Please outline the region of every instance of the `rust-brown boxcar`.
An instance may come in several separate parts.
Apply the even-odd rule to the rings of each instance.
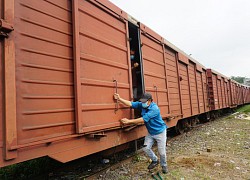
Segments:
[[[146,135],[146,128],[142,124],[125,133],[121,127],[119,120],[124,117],[131,118],[138,116],[137,112],[118,104],[113,98],[113,93],[118,92],[124,99],[135,100],[146,91],[151,92],[154,100],[159,106],[164,119],[171,116],[176,118],[166,122],[169,127],[174,127],[182,119],[193,118],[209,111],[208,84],[206,68],[143,24],[133,18],[107,0],[51,0],[41,1],[19,0],[0,0],[1,23],[0,27],[0,56],[1,60],[0,69],[1,78],[0,89],[0,132],[0,167],[43,156],[49,156],[61,162],[65,162],[113,147],[138,139]],[[218,103],[214,105],[214,110],[245,103],[245,98],[250,102],[249,91],[244,96],[244,90],[233,81],[229,81],[224,77],[216,73],[213,91],[217,91],[213,98],[217,98]],[[137,61],[140,65],[137,76],[138,84],[136,94],[133,88],[133,74],[131,70],[130,50],[135,49]]]
[[[230,105],[233,103],[229,103],[233,100],[229,99],[232,97],[231,94],[229,79],[223,75],[211,69],[207,69],[208,81],[209,94],[211,110],[215,110],[222,109],[230,107]]]
[[[232,107],[236,107],[237,105],[237,98],[236,91],[236,87],[237,83],[233,80],[231,79],[229,80],[230,88],[230,103],[231,101],[230,106]]]
[[[123,136],[119,121],[122,117],[131,117],[132,112],[129,108],[119,107],[124,109],[116,112],[116,105],[112,97],[116,87],[124,98],[131,99],[131,80],[128,36],[128,23],[126,14],[108,1],[71,1],[67,0],[55,1],[1,0],[1,17],[6,24],[15,28],[13,32],[9,33],[9,37],[1,37],[1,64],[0,68],[2,80],[1,85],[2,92],[0,98],[4,95],[1,106],[1,120],[0,151],[1,157],[0,166],[3,166],[47,155],[62,162],[68,161],[140,138],[145,135],[145,127],[138,127],[138,131],[132,131]],[[92,137],[102,137],[94,144]]]

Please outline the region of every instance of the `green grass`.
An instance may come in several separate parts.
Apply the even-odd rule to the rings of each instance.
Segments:
[[[237,112],[244,113],[250,113],[250,104],[243,106],[238,109],[237,108]]]

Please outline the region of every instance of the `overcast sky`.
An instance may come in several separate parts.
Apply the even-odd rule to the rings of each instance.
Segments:
[[[237,76],[250,77],[250,0],[173,0],[109,0],[132,16],[155,31],[167,40],[190,55],[206,67],[211,68],[227,76]]]

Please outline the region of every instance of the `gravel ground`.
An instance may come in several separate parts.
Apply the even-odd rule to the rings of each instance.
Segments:
[[[173,141],[168,142],[167,146],[168,152],[167,151],[169,173],[165,175],[161,173],[163,179],[189,180],[202,179],[212,179],[216,180],[221,179],[239,180],[243,179],[250,180],[250,120],[246,118],[239,118],[239,113],[237,116],[231,115],[203,125],[184,134],[178,137]],[[99,176],[99,180],[106,179],[110,180],[113,179],[118,179],[122,180],[129,179],[152,179],[147,169],[149,162],[148,158],[143,153],[135,157],[132,161],[122,165],[118,168],[113,170],[108,169],[106,172]]]

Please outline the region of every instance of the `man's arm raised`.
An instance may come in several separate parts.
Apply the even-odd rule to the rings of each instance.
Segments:
[[[121,98],[119,94],[115,93],[114,95],[114,99],[118,100],[125,105],[126,105],[130,107],[132,106],[132,105],[131,101],[126,100],[122,98]]]

